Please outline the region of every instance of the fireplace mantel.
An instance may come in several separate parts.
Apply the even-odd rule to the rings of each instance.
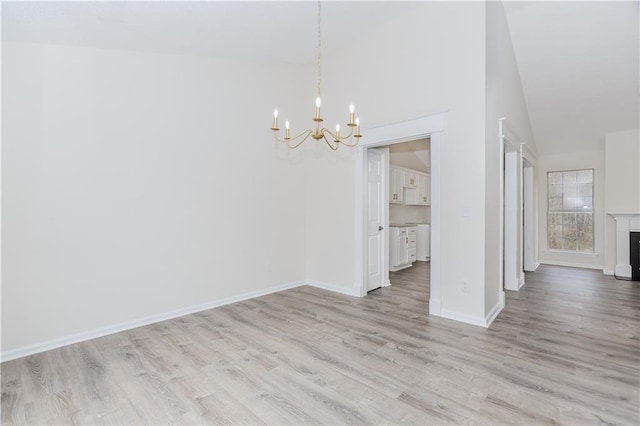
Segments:
[[[619,277],[631,278],[632,274],[632,270],[630,262],[630,241],[629,236],[630,232],[640,232],[640,213],[630,212],[609,212],[608,214],[615,218],[616,224],[616,256],[615,275]]]

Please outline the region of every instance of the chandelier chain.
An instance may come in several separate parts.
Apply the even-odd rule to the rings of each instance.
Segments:
[[[322,1],[318,0],[317,24],[318,45],[317,48],[317,94],[319,97],[321,93],[320,89],[321,83],[321,54],[322,50],[321,39],[322,41],[321,32],[321,2]]]

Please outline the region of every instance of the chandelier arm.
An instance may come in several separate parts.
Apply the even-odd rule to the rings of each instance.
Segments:
[[[335,140],[337,140],[341,142],[346,139],[350,139],[353,134],[353,127],[350,127],[350,129],[349,134],[345,135],[340,135],[340,137],[338,137],[336,133],[334,133],[328,129],[323,127],[322,132],[323,133],[328,133]]]
[[[278,135],[277,131],[274,131],[274,137],[276,141],[290,144],[291,141],[294,141],[304,136],[303,142],[312,132],[312,130],[308,129],[304,131],[303,131],[299,134],[293,137],[288,140],[279,138]]]
[[[312,131],[310,130],[306,130],[296,137],[288,141],[286,141],[290,149],[294,149],[298,147],[304,143],[312,133]],[[290,142],[295,141],[295,139],[301,136],[306,133],[306,137],[305,135],[298,143],[293,144]]]
[[[353,147],[358,145],[358,140],[352,143],[347,142],[347,140],[352,141],[353,139],[350,134],[349,136],[345,138],[340,140],[340,143],[345,146],[348,146],[349,148],[353,148]]]
[[[336,144],[334,147],[331,143],[326,137],[324,130],[326,130],[327,129],[323,129],[322,136],[326,143],[333,151],[337,151],[338,147],[339,149],[339,144],[336,143]]]
[[[341,143],[345,146],[350,147],[354,147],[358,145],[358,141],[355,141],[357,142],[350,144],[352,143],[347,143],[345,138],[345,140],[341,140]],[[350,138],[347,139],[351,140]]]

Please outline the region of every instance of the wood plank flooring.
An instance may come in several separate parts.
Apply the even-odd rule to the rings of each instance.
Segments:
[[[437,424],[465,423],[482,424],[639,424],[640,326],[640,285],[603,276],[599,271],[543,266],[535,273],[527,273],[525,287],[519,292],[508,292],[507,306],[488,330],[428,315],[428,264],[419,262],[412,268],[392,274],[393,286],[374,291],[365,298],[353,298],[309,287],[302,287],[144,327],[12,361],[1,364],[1,419],[3,424]]]

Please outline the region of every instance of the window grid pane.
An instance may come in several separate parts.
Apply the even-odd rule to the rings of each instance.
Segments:
[[[593,211],[593,169],[581,170],[548,172],[548,201],[547,234],[548,248],[554,250],[576,251],[581,252],[594,252]]]

